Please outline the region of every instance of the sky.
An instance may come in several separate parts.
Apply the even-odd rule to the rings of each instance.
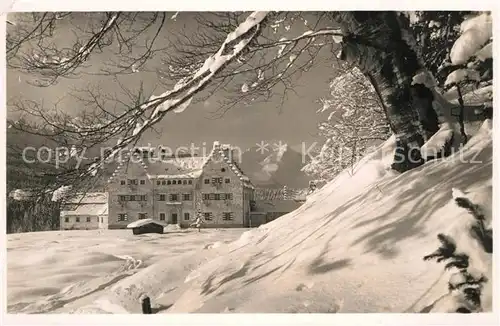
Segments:
[[[188,146],[192,143],[198,146],[209,144],[216,140],[245,148],[254,146],[258,143],[281,141],[297,149],[303,144],[309,144],[322,139],[318,135],[317,123],[325,120],[326,116],[316,112],[320,106],[318,99],[328,95],[328,83],[333,77],[332,61],[326,58],[331,55],[331,50],[325,48],[322,52],[324,58],[319,57],[315,64],[308,72],[304,72],[295,82],[294,92],[289,92],[281,108],[277,97],[266,102],[257,102],[251,105],[237,105],[220,117],[216,117],[215,113],[219,107],[219,102],[224,95],[217,93],[208,99],[192,105],[182,113],[170,113],[152,130],[145,133],[140,141],[140,145]],[[84,105],[70,96],[71,90],[84,88],[88,86],[97,86],[103,93],[114,94],[126,101],[117,82],[108,76],[99,76],[88,74],[97,69],[113,56],[109,53],[97,53],[90,58],[88,68],[83,68],[85,73],[76,78],[62,79],[54,86],[40,88],[31,85],[27,82],[37,76],[31,76],[9,69],[7,75],[7,100],[18,98],[34,100],[49,108],[57,103],[58,107],[73,115],[85,109]],[[147,93],[156,88],[155,94],[166,91],[166,87],[159,82],[158,76],[153,71],[141,71],[118,77],[121,84],[130,89],[137,90],[142,82]],[[193,18],[193,13],[178,13],[175,19],[167,20],[167,31],[173,35],[180,32],[189,33],[198,33],[198,27]],[[72,42],[73,36],[70,25],[69,28],[59,28],[55,35],[55,42]],[[153,70],[164,67],[160,53],[148,63],[148,70]],[[292,29],[282,34],[299,35],[304,31]],[[161,41],[168,50],[168,36]],[[82,24],[86,24],[86,17],[78,17]],[[15,116],[9,107],[9,117]]]

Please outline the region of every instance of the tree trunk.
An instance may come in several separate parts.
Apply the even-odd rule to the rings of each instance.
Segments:
[[[421,156],[420,147],[439,129],[438,116],[432,105],[434,97],[432,90],[422,84],[412,85],[413,77],[425,68],[424,67],[415,40],[411,34],[408,20],[397,12],[341,12],[335,13],[336,20],[340,23],[340,27],[344,36],[341,58],[357,65],[362,72],[369,78],[379,96],[391,128],[397,139],[397,145],[392,169],[403,172],[423,164],[424,160]]]

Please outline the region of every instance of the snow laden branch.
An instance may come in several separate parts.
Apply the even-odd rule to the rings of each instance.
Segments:
[[[322,106],[318,111],[319,113],[330,112],[326,121],[319,124],[319,135],[325,137],[325,141],[321,147],[314,152],[314,156],[308,164],[302,170],[315,178],[317,182],[329,181],[346,168],[351,167],[376,144],[389,138],[390,130],[386,119],[372,85],[359,69],[355,68],[345,71],[330,83],[330,97],[320,100]]]
[[[214,78],[211,87],[203,94],[205,101],[217,91],[223,89],[227,91],[217,110],[212,118],[218,118],[224,115],[232,107],[244,105],[250,106],[258,101],[266,101],[275,96],[281,96],[280,106],[284,103],[288,92],[294,92],[294,84],[297,75],[308,71],[313,65],[320,51],[326,46],[334,46],[335,40],[339,42],[341,34],[339,29],[320,29],[318,25],[323,16],[317,15],[317,23],[310,26],[306,24],[307,20],[299,18],[304,20],[304,24],[299,23],[299,19],[289,18],[290,13],[278,12],[272,12],[272,18],[268,16],[266,27],[248,50],[223,71]],[[211,51],[214,47],[218,48],[227,35],[227,30],[242,20],[239,13],[223,13],[221,18],[225,23],[215,22],[203,16],[198,23],[203,28],[202,32],[192,37],[184,36],[173,44],[174,50],[168,57],[168,69],[162,70],[161,75],[162,80],[177,80],[191,75],[204,64],[206,53]],[[278,37],[269,32],[275,31],[279,26],[283,26],[286,32],[287,37]],[[289,35],[295,29],[299,30],[293,37]]]
[[[110,124],[111,132],[114,133],[124,128],[123,124],[124,120],[128,126],[136,124],[132,131],[119,140],[107,156],[101,159],[106,160],[115,155],[130,144],[139,139],[143,132],[157,123],[162,120],[167,113],[173,111],[178,113],[184,111],[189,105],[194,95],[201,91],[210,84],[214,77],[224,69],[226,65],[235,60],[246,51],[251,42],[254,41],[261,31],[261,24],[267,16],[268,12],[254,12],[232,32],[227,37],[217,52],[206,59],[202,67],[197,70],[192,76],[180,80],[173,89],[158,96],[153,96],[147,101],[142,104],[129,114],[125,114],[114,121]],[[96,168],[102,161],[93,165],[92,169]],[[140,122],[141,117],[145,120]]]
[[[167,19],[166,13],[160,12],[149,13],[144,12],[64,13],[57,12],[53,13],[20,13],[13,16],[15,24],[8,25],[6,41],[7,64],[9,68],[28,73],[29,78],[26,82],[35,86],[46,87],[53,85],[62,77],[72,78],[85,74],[112,76],[135,73],[141,70],[156,53],[165,51],[165,47],[160,47],[157,41],[162,38]],[[98,69],[87,70],[91,55],[106,51],[106,60],[97,65]],[[73,37],[58,38],[54,36],[61,34],[67,34],[69,30]]]
[[[323,36],[332,36],[332,37],[336,44],[342,42],[342,37],[343,35],[340,29],[320,29],[322,30],[314,31],[310,30],[305,32],[301,35],[297,37],[289,39],[283,38],[276,42],[269,43],[260,45],[261,47],[266,48],[280,46],[285,46],[296,43],[301,40]]]
[[[91,53],[98,47],[102,47],[104,38],[117,26],[117,21],[120,15],[119,11],[112,13],[106,13],[106,18],[102,24],[101,28],[97,31],[93,33],[89,40],[82,44],[78,42],[74,45],[72,49],[64,49],[60,50],[54,46],[41,46],[40,41],[38,50],[33,50],[30,54],[20,58],[21,62],[19,69],[37,73],[41,75],[44,80],[38,81],[37,86],[51,86],[59,77],[73,74],[77,68],[87,61]],[[13,45],[6,50],[13,51],[17,48]],[[18,41],[22,44],[22,40]]]

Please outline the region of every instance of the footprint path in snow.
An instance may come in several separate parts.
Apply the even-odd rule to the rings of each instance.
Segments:
[[[106,289],[118,282],[136,273],[143,264],[142,260],[133,258],[132,256],[126,255],[113,255],[113,256],[123,260],[123,263],[114,273],[86,281],[82,281],[71,284],[62,289],[59,293],[53,295],[43,300],[29,303],[16,304],[16,307],[10,307],[11,309],[18,308],[16,312],[19,313],[49,313],[64,307],[66,305]]]

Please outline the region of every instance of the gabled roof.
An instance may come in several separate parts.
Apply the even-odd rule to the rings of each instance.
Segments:
[[[61,217],[70,216],[94,215],[95,216],[104,215],[108,215],[108,207],[107,203],[96,203],[76,204],[72,205],[71,210],[62,210],[60,215]]]
[[[178,157],[174,158],[163,159],[159,158],[150,158],[146,160],[142,160],[143,166],[146,170],[149,178],[154,179],[158,178],[163,179],[186,178],[197,178],[202,174],[203,167],[208,159],[208,157]]]
[[[107,204],[108,200],[108,194],[104,192],[95,192],[89,193],[91,192],[87,193],[80,193],[76,194],[71,198],[67,199],[65,202],[69,204],[98,204],[103,203]]]
[[[155,224],[159,225],[163,227],[167,225],[168,224],[164,223],[148,218],[147,219],[143,219],[135,221],[127,225],[127,228],[135,228],[143,226],[149,224]]]
[[[145,159],[138,153],[128,154],[127,159],[132,155],[136,159],[146,172],[149,179],[167,179],[190,178],[196,178],[200,177],[206,164],[210,161],[215,153],[218,153],[229,166],[232,171],[242,182],[243,186],[254,189],[254,187],[250,180],[242,171],[237,164],[226,155],[226,151],[231,149],[231,146],[226,144],[220,145],[218,141],[214,142],[212,151],[206,157],[174,157],[170,158],[152,157]],[[119,174],[124,162],[121,162],[108,182],[111,182],[114,177]]]

